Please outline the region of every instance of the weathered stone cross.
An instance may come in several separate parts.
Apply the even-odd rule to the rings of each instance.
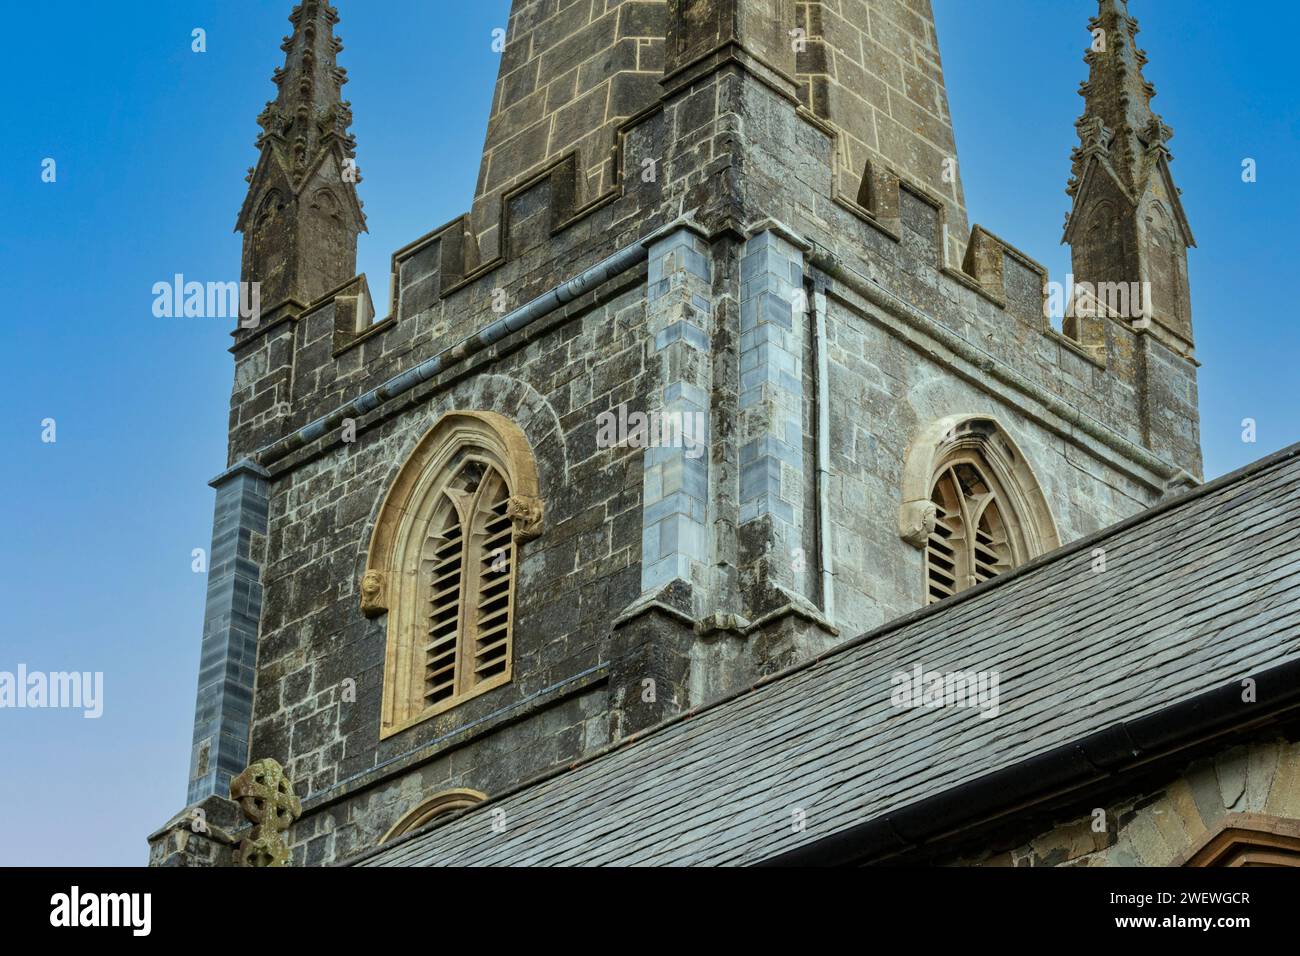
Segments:
[[[279,867],[287,864],[291,852],[281,836],[301,814],[301,803],[281,765],[273,759],[263,759],[252,764],[231,782],[231,799],[238,801],[245,816],[254,826],[241,841],[235,853],[235,865],[251,867]]]

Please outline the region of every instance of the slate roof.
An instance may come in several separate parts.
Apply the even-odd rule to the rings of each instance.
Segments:
[[[1300,658],[1300,444],[931,608],[904,617],[744,693],[667,724],[606,753],[356,860],[358,865],[652,865],[749,864],[768,860],[1112,726],[1154,713],[1246,676]],[[969,708],[903,709],[891,706],[891,676],[919,662],[928,671],[997,671],[1000,676],[1000,715],[988,720]],[[505,810],[505,832],[491,830],[494,807]],[[1091,569],[1096,548],[1105,548],[1106,571]],[[791,826],[795,808],[807,815],[802,833]]]

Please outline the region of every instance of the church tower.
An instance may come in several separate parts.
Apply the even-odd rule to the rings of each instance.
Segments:
[[[1016,246],[968,220],[934,16],[927,0],[513,0],[475,194],[460,214],[393,252],[391,314],[374,320],[365,276],[353,276],[359,211],[332,6],[308,0],[296,7],[277,99],[262,115],[261,155],[239,223],[245,235],[244,270],[276,314],[235,337],[229,459],[219,478],[188,808],[150,840],[155,864],[229,862],[240,817],[227,793],[274,792],[284,829],[239,852],[311,865],[341,861],[590,756],[864,634],[965,590],[1140,511],[1196,480],[1200,465],[1181,207],[1168,173],[1167,130],[1151,115],[1126,5],[1103,1],[1098,22],[1110,45],[1093,55],[1070,231],[1080,281],[1152,282],[1150,322],[1107,312],[1052,326],[1047,272]],[[196,809],[231,837],[198,839],[189,830]],[[813,665],[799,680],[852,682],[831,666]],[[383,15],[357,2],[350,16]]]
[[[285,65],[272,76],[278,90],[275,100],[268,103],[257,120],[262,130],[256,142],[261,157],[248,174],[249,189],[235,227],[244,237],[241,275],[245,282],[261,284],[262,320],[272,321],[285,310],[301,309],[325,292],[354,277],[357,235],[367,228],[355,185],[361,180],[355,161],[356,140],[348,131],[352,121],[350,104],[340,96],[348,73],[336,64],[344,45],[333,35],[339,12],[324,0],[304,0],[289,16],[294,32],[284,39]]]

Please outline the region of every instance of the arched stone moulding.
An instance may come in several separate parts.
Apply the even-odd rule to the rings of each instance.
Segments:
[[[1029,462],[1005,429],[993,416],[985,414],[962,414],[939,419],[923,429],[910,445],[906,457],[902,484],[903,500],[899,520],[899,536],[916,548],[923,548],[935,526],[936,508],[931,499],[935,479],[942,468],[967,452],[979,460],[1006,506],[1004,518],[1010,530],[1017,565],[1059,547],[1060,541],[1050,508]]]
[[[423,800],[401,817],[384,835],[378,842],[383,844],[423,826],[438,816],[477,805],[487,799],[486,793],[464,787],[443,791]]]
[[[1253,813],[1230,813],[1169,865],[1176,866],[1199,867],[1238,867],[1247,866],[1300,867],[1300,820]]]

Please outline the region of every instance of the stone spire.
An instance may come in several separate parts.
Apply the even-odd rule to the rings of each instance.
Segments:
[[[1067,189],[1074,206],[1067,216],[1064,240],[1072,245],[1075,281],[1096,284],[1123,283],[1146,289],[1140,313],[1121,317],[1141,321],[1140,329],[1156,323],[1155,329],[1176,352],[1191,354],[1192,336],[1186,250],[1195,244],[1170,168],[1172,130],[1150,106],[1156,90],[1143,76],[1148,56],[1137,47],[1138,22],[1129,12],[1127,0],[1099,0],[1099,14],[1088,23],[1093,38],[1085,57],[1090,73],[1080,89],[1086,108],[1077,123],[1081,143],[1072,153],[1072,175]]]
[[[1149,172],[1149,168],[1162,157],[1170,157],[1167,144],[1174,133],[1151,108],[1151,101],[1156,95],[1155,87],[1144,78],[1143,69],[1148,61],[1146,53],[1137,47],[1138,22],[1128,11],[1127,0],[1099,0],[1099,14],[1088,23],[1095,40],[1084,57],[1090,69],[1089,79],[1081,85],[1080,94],[1085,100],[1085,110],[1077,125],[1082,145],[1075,150],[1073,176],[1068,192],[1075,195],[1089,156],[1103,154],[1127,187],[1134,188]]]
[[[248,174],[249,190],[235,229],[244,235],[243,279],[262,283],[262,301],[269,310],[294,301],[302,306],[355,276],[356,235],[365,230],[365,219],[355,186],[361,179],[355,163],[356,140],[349,131],[352,121],[350,103],[342,99],[342,86],[348,82],[347,71],[336,64],[343,46],[332,30],[339,20],[338,11],[324,0],[304,0],[289,14],[294,32],[284,39],[285,65],[272,75],[279,92],[257,118],[262,130],[255,144],[262,154],[258,163]]]

